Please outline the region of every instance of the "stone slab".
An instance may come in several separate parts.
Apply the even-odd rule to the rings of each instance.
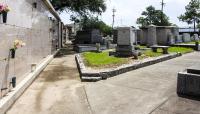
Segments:
[[[200,74],[200,65],[197,65],[187,68],[187,73],[198,74]]]
[[[75,46],[75,51],[79,53],[91,51],[97,51],[97,49],[96,45],[91,45],[87,44],[89,45],[79,45]],[[101,44],[100,49],[103,50],[107,49],[106,45],[102,45]]]
[[[198,107],[200,106],[200,102],[198,101],[182,98],[178,97],[175,95],[172,96],[161,106],[153,113],[151,114],[199,114],[200,110]],[[159,112],[161,113],[158,113]]]

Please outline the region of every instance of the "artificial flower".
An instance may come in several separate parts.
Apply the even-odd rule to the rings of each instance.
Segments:
[[[11,11],[9,10],[11,9],[7,6],[9,5],[6,5],[0,4],[0,13],[7,12]]]
[[[10,11],[10,7],[9,9],[8,5],[4,5],[4,8],[3,8],[5,12],[9,12]]]
[[[26,43],[21,40],[15,40],[14,43],[14,49],[17,49],[26,45]]]
[[[4,5],[2,4],[0,4],[0,13],[3,12],[4,9]]]

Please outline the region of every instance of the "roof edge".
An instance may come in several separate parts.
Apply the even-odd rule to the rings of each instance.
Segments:
[[[59,15],[56,11],[52,5],[49,1],[50,0],[42,0],[49,9],[54,16],[59,20],[61,21],[61,19]]]

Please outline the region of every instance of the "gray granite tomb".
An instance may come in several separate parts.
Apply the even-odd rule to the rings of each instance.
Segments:
[[[157,45],[157,37],[156,30],[156,26],[152,25],[151,24],[148,28],[148,34],[147,45],[148,47],[152,46]]]
[[[179,72],[178,74],[177,89],[177,94],[180,95],[185,95],[195,97],[200,97],[200,65],[196,65],[198,66],[194,66],[189,68],[184,72]]]
[[[133,43],[136,42],[136,30],[134,28],[128,27],[120,27],[116,29],[118,30],[117,43],[116,52],[118,56],[135,56],[136,54],[135,45],[134,47]]]
[[[102,43],[103,41],[103,39],[101,35],[99,30],[97,29],[93,29],[91,30],[78,31],[76,37],[76,38],[74,42],[76,44],[91,44]]]

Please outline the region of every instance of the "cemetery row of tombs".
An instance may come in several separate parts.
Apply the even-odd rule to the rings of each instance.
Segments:
[[[179,28],[172,26],[158,26],[150,25],[150,26],[142,28],[138,30],[134,28],[130,27],[120,27],[116,28],[113,32],[113,37],[102,37],[99,30],[78,31],[76,37],[74,41],[75,45],[74,49],[78,52],[83,52],[81,55],[84,60],[84,62],[87,66],[97,68],[115,67],[120,65],[134,62],[146,59],[159,57],[162,56],[173,53],[182,53],[182,54],[194,51],[194,50],[198,50],[199,46],[198,44],[199,40],[198,34],[191,35],[188,33],[179,34]]]

